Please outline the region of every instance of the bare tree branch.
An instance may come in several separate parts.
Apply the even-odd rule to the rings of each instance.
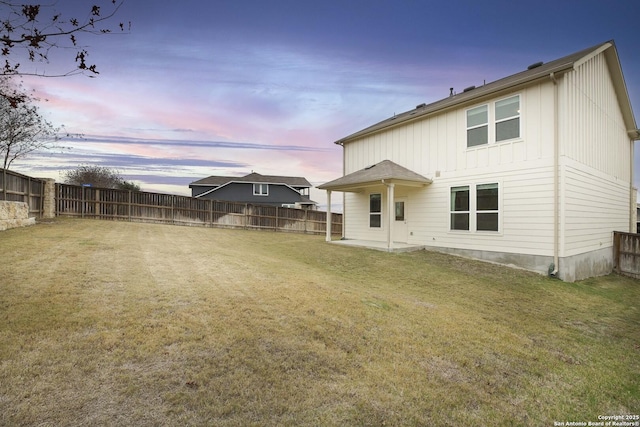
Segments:
[[[82,19],[71,17],[67,18],[52,5],[34,4],[26,5],[12,1],[0,0],[0,54],[4,59],[4,64],[0,64],[0,75],[30,75],[54,77],[60,77],[78,74],[94,75],[99,74],[96,64],[88,63],[89,52],[87,46],[80,43],[79,37],[87,34],[100,35],[114,33],[109,24],[123,4],[125,0],[107,0],[111,3],[105,15],[101,6],[93,5],[87,9],[86,16]],[[52,75],[40,72],[25,70],[21,61],[49,63],[49,52],[55,49],[71,49],[75,54],[75,64],[66,72]],[[129,32],[131,24],[120,22],[114,27],[121,33]]]
[[[1,165],[5,169],[9,169],[13,162],[39,150],[56,148],[60,129],[55,127],[41,116],[38,108],[35,104],[38,100],[14,83],[6,76],[0,76],[0,93],[7,95],[0,97],[0,155],[2,159]]]

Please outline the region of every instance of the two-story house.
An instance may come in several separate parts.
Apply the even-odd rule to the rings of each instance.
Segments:
[[[308,198],[311,185],[304,177],[275,176],[263,175],[253,172],[243,177],[212,176],[193,182],[189,186],[192,192],[192,197],[234,202],[306,209],[315,209],[318,204]]]
[[[384,242],[387,250],[393,250],[397,242],[520,267],[553,275],[569,281],[612,272],[612,231],[635,231],[636,191],[633,187],[633,159],[634,141],[640,139],[615,45],[612,40],[547,63],[536,63],[521,72],[494,82],[466,89],[434,103],[421,105],[336,141],[343,149],[344,176],[317,187],[326,190],[330,205],[332,191],[344,192],[343,239]]]

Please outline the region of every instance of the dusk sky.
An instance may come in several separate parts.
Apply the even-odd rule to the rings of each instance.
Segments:
[[[14,164],[12,169],[33,176],[63,179],[61,172],[85,163],[116,168],[144,190],[190,195],[188,183],[212,175],[241,176],[254,171],[262,174],[304,176],[315,186],[342,175],[342,149],[332,142],[393,115],[448,96],[450,87],[460,90],[511,75],[538,61],[549,61],[611,39],[616,43],[636,119],[640,106],[640,0],[581,1],[565,0],[511,1],[329,1],[242,1],[171,1],[127,0],[113,22],[131,21],[130,33],[81,38],[89,47],[89,62],[98,64],[99,77],[29,78],[25,82],[47,101],[41,108],[48,120],[84,137],[63,143],[69,150],[44,152]],[[59,0],[67,17],[87,7],[87,0]],[[38,70],[50,71],[62,64],[72,64],[74,56],[64,60],[59,53],[49,65],[37,64]],[[324,204],[324,191],[312,190],[311,198]],[[636,187],[639,183],[640,156],[636,149]]]

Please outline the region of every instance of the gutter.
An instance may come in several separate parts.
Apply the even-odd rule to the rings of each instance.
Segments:
[[[635,141],[640,140],[640,129],[634,129],[634,130],[627,132],[631,139],[630,144],[629,166],[630,178],[629,176],[630,192],[630,203],[629,210],[630,214],[629,227],[629,233],[637,233],[637,223],[638,219],[634,212],[636,212],[637,206],[637,190],[634,186],[634,157]],[[632,221],[635,217],[636,222]]]
[[[334,142],[334,144],[342,146],[355,139],[374,134],[405,123],[418,120],[477,102],[482,99],[495,96],[499,93],[508,92],[520,87],[533,84],[546,79],[548,71],[540,71],[532,75],[528,75],[515,79],[507,84],[501,84],[502,81],[513,78],[516,74],[498,80],[459,94],[439,100],[425,106],[404,112],[400,113],[352,134]],[[573,70],[574,63],[572,62],[558,64],[552,67],[549,75],[559,75]],[[416,110],[421,110],[416,114],[412,115]],[[526,70],[520,73],[527,73]]]

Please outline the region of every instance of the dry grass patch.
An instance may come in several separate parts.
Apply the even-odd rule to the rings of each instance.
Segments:
[[[0,233],[0,425],[469,425],[553,425],[554,420],[596,421],[599,414],[638,413],[640,406],[640,284],[616,275],[569,284],[520,271],[429,252],[393,254],[327,245],[322,238],[301,235],[78,220],[63,220]]]

